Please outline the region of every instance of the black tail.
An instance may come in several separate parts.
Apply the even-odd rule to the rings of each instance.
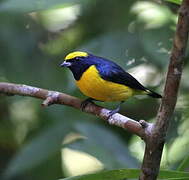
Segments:
[[[147,94],[148,95],[154,98],[161,98],[163,97],[159,94],[155,92],[150,90],[146,90]]]

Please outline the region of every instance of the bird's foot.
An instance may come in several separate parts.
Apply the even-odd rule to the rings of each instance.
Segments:
[[[119,105],[118,105],[116,109],[110,111],[108,117],[108,119],[115,114],[119,112],[121,104],[125,101],[121,101]]]
[[[88,98],[84,100],[81,104],[81,109],[83,112],[85,108],[89,103],[93,103],[93,99],[92,98]]]
[[[113,110],[112,110],[108,113],[109,115],[108,114],[108,119],[115,114],[119,112],[120,108],[119,109],[117,108]]]

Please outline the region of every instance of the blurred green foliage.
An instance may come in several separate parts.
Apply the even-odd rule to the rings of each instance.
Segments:
[[[106,180],[117,180],[129,178],[130,179],[136,179],[138,178],[140,174],[140,170],[138,169],[121,169],[117,170],[111,170],[93,174],[89,174],[81,176],[70,177],[68,178],[64,178],[64,180],[97,180],[101,179]],[[189,173],[187,172],[171,171],[161,170],[158,177],[159,180],[164,180],[162,179],[171,180],[183,180],[188,179],[189,175]]]
[[[144,84],[162,94],[175,28],[177,18],[175,11],[178,7],[167,2],[158,3],[149,1],[123,0],[111,0],[107,1],[95,0],[51,0],[8,0],[0,2],[0,52],[1,56],[0,67],[0,81],[25,84],[64,92],[81,98],[85,98],[75,86],[72,75],[68,70],[59,68],[59,64],[67,53],[76,50],[82,50],[114,60],[131,73]],[[43,180],[58,179],[87,172],[125,168],[139,168],[142,159],[144,150],[144,144],[139,138],[120,128],[109,125],[93,116],[85,114],[69,107],[55,105],[44,109],[40,105],[41,101],[27,97],[5,97],[1,94],[0,103],[0,167],[2,176],[11,179],[27,179]],[[162,161],[162,168],[176,169],[184,171],[189,169],[188,131],[189,127],[188,119],[189,98],[188,94],[189,86],[187,76],[189,69],[187,62],[186,65],[176,110],[172,120]],[[137,120],[142,119],[149,121],[154,121],[159,103],[155,100],[147,97],[130,99],[122,106],[121,113]],[[99,103],[107,108],[113,108],[116,103]]]

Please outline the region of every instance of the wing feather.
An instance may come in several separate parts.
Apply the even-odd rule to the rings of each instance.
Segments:
[[[120,84],[122,84],[129,87],[133,89],[140,90],[141,90],[145,91],[146,89],[143,85],[138,82],[134,77],[125,71],[118,65],[112,62],[110,63],[104,64],[104,63],[98,66],[97,64],[97,68],[102,78],[105,80]]]

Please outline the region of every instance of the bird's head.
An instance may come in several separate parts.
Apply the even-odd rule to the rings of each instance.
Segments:
[[[88,53],[79,51],[74,51],[76,52],[69,53],[64,59],[64,61],[59,65],[62,67],[69,67],[69,68],[73,66],[78,64],[82,64],[81,60],[82,61],[85,60],[89,55]]]
[[[77,51],[70,53],[64,58],[64,61],[59,65],[62,67],[67,67],[71,70],[73,74],[75,79],[78,80],[79,80],[85,70],[89,68],[88,67],[94,63],[92,60],[94,58],[92,58],[93,56],[85,52]]]

